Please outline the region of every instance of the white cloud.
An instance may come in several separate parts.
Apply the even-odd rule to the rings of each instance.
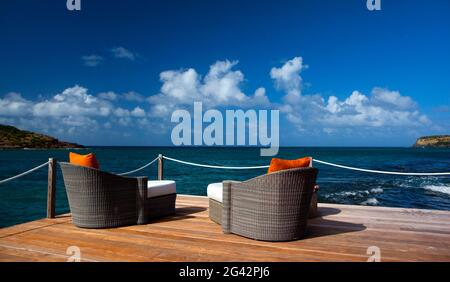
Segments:
[[[266,94],[266,89],[262,87],[261,87],[257,89],[256,90],[254,94],[249,100],[247,106],[252,107],[269,107],[271,103],[270,103],[269,99]]]
[[[151,126],[151,121],[146,120],[147,113],[142,107],[134,105],[131,110],[118,106],[114,104],[120,99],[127,99],[126,97],[130,92],[120,95],[110,91],[97,94],[96,96],[89,94],[86,88],[76,85],[46,99],[40,98],[36,101],[26,99],[18,93],[8,93],[4,97],[0,97],[0,122],[18,126],[25,129],[36,130],[40,132],[58,134],[58,135],[75,133],[77,128],[83,128],[83,132],[95,132],[100,134],[97,130],[102,128],[109,129],[118,126],[138,126],[143,127],[143,125]],[[133,92],[134,101],[138,100],[139,94]],[[128,100],[128,104],[133,103]]]
[[[199,76],[195,70],[191,68],[185,71],[165,71],[160,74],[160,79],[163,84],[161,88],[161,94],[157,96],[150,97],[150,101],[155,98],[166,97],[178,103],[190,103],[194,99],[200,99],[198,88],[200,84],[199,80]]]
[[[143,102],[145,101],[145,97],[138,93],[133,91],[131,91],[126,93],[125,93],[122,95],[125,100],[130,101],[139,102]]]
[[[202,101],[198,89],[200,84],[197,72],[193,69],[187,69],[189,70],[171,71],[167,71],[161,72],[160,77],[162,84],[159,94],[148,97],[148,101],[151,105],[151,115],[155,117],[168,118],[175,109],[179,106],[191,104],[195,101]]]
[[[146,98],[142,95],[134,91],[130,91],[122,94],[116,93],[112,91],[106,91],[108,92],[103,92],[98,94],[97,97],[101,99],[112,101],[125,100],[131,102],[137,102],[142,103],[140,102],[145,102]]]
[[[98,94],[97,96],[102,99],[113,101],[117,100],[119,96],[119,95],[112,91],[107,91],[109,92],[103,92]]]
[[[321,95],[302,95],[302,78],[300,74],[305,68],[301,57],[296,57],[277,68],[272,68],[270,74],[277,89],[284,91],[283,102],[279,107],[289,121],[296,126],[299,131],[322,129],[327,133],[340,132],[336,128],[344,129],[357,130],[362,127],[381,128],[415,128],[422,127],[432,124],[426,115],[420,113],[417,109],[417,103],[410,97],[401,95],[399,91],[392,91],[386,88],[374,87],[370,97],[356,90],[343,100],[335,96],[331,96],[326,99]]]
[[[63,124],[71,127],[73,132],[75,127],[93,128],[97,128],[98,124],[99,123],[95,120],[85,116],[66,116],[61,118],[62,124]]]
[[[62,116],[73,115],[96,116],[108,116],[113,108],[112,104],[106,101],[100,99],[87,93],[87,89],[78,85],[73,87],[65,89],[62,93],[56,95],[50,99],[33,104],[32,111],[34,116]]]
[[[170,116],[174,109],[176,105],[172,104],[165,105],[161,104],[157,104],[152,106],[151,113],[152,116],[157,117],[166,118]]]
[[[137,124],[142,128],[144,128],[148,126],[150,124],[151,124],[150,120],[146,118],[141,118],[137,120]]]
[[[395,100],[408,102],[395,104],[389,103],[382,106],[379,104],[380,100],[378,94],[373,94],[369,97],[355,90],[349,97],[342,101],[333,96],[330,97],[325,107],[326,111],[322,111],[320,120],[321,124],[332,125],[342,127],[357,127],[361,126],[374,127],[395,127],[408,126],[417,127],[429,124],[430,122],[427,117],[416,110],[410,110],[411,107],[416,107],[410,98],[399,95],[397,91],[390,91],[384,88],[383,92],[385,96],[383,98],[390,102]],[[375,88],[371,93],[379,93],[380,88]],[[408,105],[408,109],[404,108]]]
[[[145,110],[138,106],[131,111],[126,109],[124,109],[119,107],[114,110],[114,115],[118,117],[131,117],[129,116],[135,117],[139,117],[141,118],[146,116],[146,114]]]
[[[89,55],[87,56],[82,56],[82,58],[84,65],[89,67],[93,67],[97,66],[102,63],[103,59],[104,58],[98,55]]]
[[[225,61],[219,61],[210,66],[210,70],[204,79],[204,82],[200,89],[201,94],[213,104],[226,105],[239,105],[249,99],[240,89],[240,85],[244,78],[242,71],[233,71],[232,68],[239,62],[235,61],[231,62],[227,60]]]
[[[118,119],[118,122],[120,125],[128,127],[131,124],[132,120],[128,117],[122,117]]]
[[[258,88],[252,95],[246,95],[242,90],[241,86],[245,79],[244,74],[240,71],[234,69],[238,63],[237,61],[218,61],[210,66],[208,73],[203,78],[195,69],[175,70],[164,71],[159,75],[162,83],[160,93],[147,98],[151,105],[150,114],[154,117],[169,117],[175,109],[192,105],[194,101],[203,101],[204,108],[234,106],[245,108],[252,107],[278,108],[289,122],[299,131],[319,130],[328,134],[338,133],[341,128],[349,132],[365,128],[374,128],[379,129],[388,128],[424,128],[432,123],[427,116],[419,112],[416,102],[410,97],[401,95],[399,91],[392,91],[386,88],[375,87],[368,96],[356,90],[343,99],[333,96],[325,97],[321,94],[307,95],[302,94],[303,81],[300,73],[308,67],[304,65],[302,57],[295,57],[282,65],[271,69],[270,76],[273,80],[276,89],[284,93],[280,103],[271,103],[266,94],[266,89],[262,87]]]
[[[243,72],[233,69],[239,62],[226,60],[224,61],[218,61],[210,66],[209,70],[203,79],[195,69],[191,68],[184,70],[172,70],[161,72],[160,77],[162,84],[159,94],[151,96],[147,99],[152,106],[151,115],[159,117],[169,117],[173,110],[179,107],[191,105],[196,101],[202,101],[205,108],[215,107],[232,106],[248,107],[255,106],[266,106],[270,105],[269,100],[265,93],[265,89],[261,87],[257,89],[253,95],[246,95],[241,89],[241,85],[244,80]]]
[[[110,50],[115,58],[119,58],[126,59],[134,61],[136,58],[136,54],[129,50],[123,47],[119,46],[120,47],[115,47]]]
[[[141,108],[140,107],[136,107],[131,111],[131,115],[134,117],[141,117],[141,118],[146,116],[146,115],[145,111]]]
[[[7,94],[6,94],[4,98],[0,98],[0,116],[20,116],[25,115],[29,112],[31,104],[31,103],[22,97],[20,93],[11,92]]]
[[[381,106],[386,106],[404,110],[409,109],[414,109],[417,107],[417,103],[413,101],[411,97],[407,96],[403,96],[397,91],[390,91],[389,89],[376,87],[372,91],[373,98],[373,102]]]
[[[120,108],[115,109],[114,111],[114,115],[118,117],[128,117],[130,115],[130,111],[119,107]]]
[[[271,69],[270,74],[271,78],[274,79],[276,88],[280,90],[284,90],[287,94],[287,97],[289,100],[296,101],[301,94],[301,90],[302,80],[300,74],[303,69],[307,68],[307,66],[303,65],[303,59],[300,57],[295,57],[284,64],[279,68],[275,67]]]
[[[270,74],[276,89],[283,92],[279,103],[271,103],[263,86],[247,94],[243,90],[245,75],[239,70],[235,70],[239,62],[226,60],[218,61],[211,65],[204,77],[193,68],[164,71],[160,73],[161,88],[158,94],[147,97],[133,91],[122,93],[110,91],[93,95],[85,88],[77,85],[45,99],[41,97],[34,101],[24,98],[21,94],[12,92],[0,98],[0,121],[8,124],[19,125],[26,129],[39,128],[43,132],[76,132],[77,127],[88,128],[99,134],[99,130],[115,130],[118,126],[138,127],[161,134],[170,129],[169,118],[175,109],[191,107],[195,101],[203,101],[204,110],[211,108],[237,107],[244,108],[278,108],[289,123],[281,125],[292,132],[292,126],[299,132],[318,132],[326,134],[347,135],[378,132],[382,133],[392,131],[403,132],[407,130],[416,132],[434,127],[429,118],[419,111],[417,103],[410,97],[386,88],[374,87],[368,95],[356,90],[343,96],[324,96],[320,94],[305,95],[301,74],[306,68],[301,57],[295,57],[282,65],[271,69]]]

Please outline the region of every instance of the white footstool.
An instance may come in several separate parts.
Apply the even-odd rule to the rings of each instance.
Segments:
[[[147,203],[145,213],[148,218],[155,218],[170,215],[175,213],[176,195],[176,182],[171,180],[152,180],[148,181],[147,192]]]
[[[148,181],[148,189],[147,198],[151,198],[168,195],[172,194],[176,194],[176,182],[172,180],[152,180]]]

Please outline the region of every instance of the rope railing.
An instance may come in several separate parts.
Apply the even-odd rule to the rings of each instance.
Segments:
[[[365,172],[369,173],[384,174],[394,175],[413,176],[443,176],[450,175],[450,172],[432,172],[428,173],[418,172],[420,173],[412,172],[400,172],[386,171],[374,170],[359,168],[341,165],[323,161],[315,159],[312,161],[322,164],[334,167],[350,170]]]
[[[171,161],[187,165],[206,168],[219,169],[241,170],[260,169],[269,168],[269,165],[255,166],[223,166],[203,164],[192,162],[185,161],[165,156],[158,156],[150,162],[141,167],[134,170],[118,174],[118,175],[122,176],[131,174],[142,170],[148,167],[157,161],[157,160],[162,158]],[[325,165],[343,169],[364,172],[368,173],[385,174],[391,175],[414,176],[446,176],[450,175],[450,172],[404,172],[390,171],[374,170],[355,167],[347,166],[315,159],[312,161],[318,163]],[[0,181],[0,185],[13,180],[14,180],[29,174],[49,164],[48,161],[40,165],[17,175]]]
[[[152,164],[160,158],[158,157],[156,157],[156,158],[147,164],[137,169],[130,171],[118,174],[118,175],[122,176],[130,174],[137,172],[146,168]]]
[[[56,160],[50,157],[49,161],[17,175],[0,181],[0,185],[27,175],[48,165],[48,185],[47,208],[47,218],[55,218],[56,177]],[[166,160],[187,165],[199,167],[217,169],[241,170],[260,169],[264,169],[269,167],[269,165],[255,166],[227,166],[211,165],[185,161],[165,156],[160,155],[145,165],[134,170],[118,174],[122,176],[134,173],[142,170],[148,167],[157,161],[158,161],[158,179],[163,181],[163,160],[166,159]],[[348,166],[338,164],[315,159],[311,159],[315,162],[321,164],[338,168],[362,172],[370,173],[394,175],[411,176],[449,176],[450,172],[402,172],[390,171],[374,170]]]
[[[267,168],[269,167],[268,165],[262,166],[249,166],[241,167],[227,166],[223,166],[209,165],[196,163],[184,161],[168,157],[164,156],[163,157],[163,158],[175,162],[193,166],[209,168],[220,169],[230,169],[239,170],[254,169],[258,169]]]
[[[313,159],[313,161],[321,164],[335,167],[344,169],[357,171],[370,173],[385,174],[395,175],[412,176],[443,176],[450,175],[450,172],[433,172],[427,173],[405,172],[385,171],[365,169],[361,168],[346,166],[328,162],[322,161],[317,159]],[[175,162],[193,166],[209,168],[220,169],[232,169],[236,170],[257,169],[268,168],[270,165],[258,166],[245,166],[241,167],[227,166],[222,166],[202,164],[191,162],[189,162],[164,156],[162,158]]]
[[[17,175],[0,181],[0,184],[4,184],[5,183],[16,179],[22,177],[35,171],[49,164],[49,161],[46,162],[36,167],[24,172]]]

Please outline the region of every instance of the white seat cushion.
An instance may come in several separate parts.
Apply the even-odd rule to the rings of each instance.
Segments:
[[[174,194],[176,193],[176,182],[171,180],[150,180],[152,181],[148,181],[148,193],[147,197],[150,198],[167,195]]]
[[[218,202],[222,203],[223,201],[223,184],[221,183],[212,183],[207,186],[207,194],[208,198],[210,198]]]

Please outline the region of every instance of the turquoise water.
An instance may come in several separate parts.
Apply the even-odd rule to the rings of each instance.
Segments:
[[[350,171],[316,164],[319,169],[318,182],[320,186],[319,201],[333,203],[435,209],[450,210],[450,177],[422,177],[381,175]],[[420,172],[439,172],[450,171],[450,149],[379,148],[281,148],[278,157],[291,159],[309,155],[321,160],[352,166],[381,170]],[[160,153],[170,157],[195,162],[219,165],[240,166],[264,165],[270,162],[270,157],[260,157],[258,148],[216,148],[206,147],[198,148],[166,147],[97,147],[78,151],[82,153],[95,152],[103,170],[119,173],[132,170],[146,164]],[[46,213],[47,170],[44,168],[20,179],[0,185],[0,226],[3,227],[44,217]],[[238,171],[198,168],[165,161],[165,178],[176,180],[178,193],[198,195],[206,195],[206,188],[208,183],[221,181],[225,179],[244,180],[265,173],[265,169]],[[67,161],[69,150],[1,150],[0,155],[0,180],[22,172],[40,164],[53,157],[61,161]],[[56,205],[57,213],[64,213],[69,211],[60,169],[58,167],[57,178],[57,196]],[[147,175],[152,179],[156,179],[157,171],[156,164],[134,175]]]

